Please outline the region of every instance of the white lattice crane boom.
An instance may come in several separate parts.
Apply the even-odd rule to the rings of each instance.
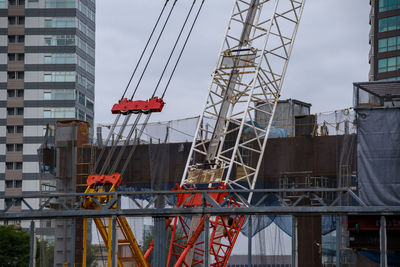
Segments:
[[[272,122],[284,79],[304,5],[305,0],[236,0],[221,49],[219,53],[216,67],[213,73],[206,103],[199,122],[183,176],[181,185],[194,184],[208,182],[224,182],[233,188],[254,189]],[[265,128],[261,128],[255,121],[255,111],[267,118],[268,123]],[[202,155],[202,162],[198,160],[198,154]],[[209,132],[212,138],[204,138]],[[249,194],[249,202],[253,194]],[[209,123],[212,127],[210,132]],[[234,137],[233,141],[228,139]]]

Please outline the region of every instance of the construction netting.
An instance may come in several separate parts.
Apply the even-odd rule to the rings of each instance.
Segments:
[[[352,108],[319,113],[308,115],[301,115],[293,117],[288,114],[279,116],[279,120],[275,120],[270,138],[285,137],[292,137],[296,135],[296,128],[302,127],[310,130],[300,130],[300,135],[320,136],[353,134],[356,133],[355,112]],[[199,122],[199,116],[193,117],[161,122],[153,122],[147,123],[140,138],[140,143],[169,143],[192,142],[197,127]],[[213,126],[215,123],[212,118],[204,117],[202,122],[203,128],[207,129],[201,136],[205,139],[210,138],[213,132]],[[102,136],[106,136],[111,126],[106,124],[98,124],[102,132]],[[257,121],[257,119],[253,122],[261,128],[265,127],[263,120]],[[134,136],[138,136],[143,124],[138,124],[136,132]],[[122,142],[126,136],[130,125],[128,125],[126,130],[119,142]],[[311,116],[310,120],[304,117]],[[285,133],[281,134],[283,128]]]

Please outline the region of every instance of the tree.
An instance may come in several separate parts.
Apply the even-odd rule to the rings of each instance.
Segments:
[[[0,262],[1,266],[17,266],[15,267],[24,266],[29,266],[30,252],[30,235],[21,228],[22,227],[11,225],[0,225]]]

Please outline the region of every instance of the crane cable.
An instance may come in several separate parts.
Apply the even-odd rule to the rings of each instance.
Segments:
[[[171,80],[174,74],[178,64],[180,60],[187,43],[189,39],[193,29],[196,23],[201,10],[204,4],[205,0],[202,0],[202,2],[198,10],[195,18],[192,24],[183,46],[181,50],[178,58],[175,64],[172,72],[169,78],[168,83],[166,87],[163,92],[162,97],[163,98],[167,90]],[[130,151],[122,169],[120,175],[123,176],[124,172],[125,172],[132,157],[136,149],[137,144],[140,139],[141,134],[143,133],[146,126],[150,118],[151,114],[150,112],[146,117],[144,123],[142,124],[137,137],[133,146]],[[153,95],[154,96],[155,92],[156,94],[157,86],[154,92]],[[190,13],[194,4],[193,4],[189,12],[190,15]],[[186,19],[183,27],[184,28],[186,23]],[[137,124],[132,127],[136,128]],[[169,59],[168,61],[167,65],[169,63]],[[182,28],[181,33],[183,30]],[[137,115],[140,116],[141,114]],[[196,2],[195,0],[194,3]],[[174,48],[175,50],[175,45]],[[114,163],[117,164],[119,163]]]
[[[202,0],[202,2],[194,20],[191,27],[189,32],[187,36],[183,46],[181,50],[178,58],[176,62],[172,72],[170,76],[166,86],[161,97],[162,98],[164,97],[166,92],[168,88],[172,78],[174,74],[178,64],[180,60],[185,48],[190,37],[193,29],[200,13],[204,4],[205,0]]]
[[[176,5],[177,0],[174,0],[174,2],[170,10],[155,44],[148,59],[140,77],[138,82],[137,83],[134,91],[131,97],[131,101],[132,100],[138,89],[144,75],[151,60],[160,40],[168,23],[172,13]],[[116,150],[117,145],[118,141],[122,138],[123,131],[125,130],[126,126],[128,123],[131,116],[131,114],[127,115],[121,127],[117,136],[116,142],[112,147],[106,158],[106,159],[101,169],[100,174],[104,174],[109,166],[111,162],[111,160]],[[117,165],[119,163],[115,161],[113,165]],[[136,125],[138,122],[137,121],[136,119]],[[135,128],[135,126],[132,127]]]
[[[144,75],[151,60],[156,49],[167,24],[172,13],[176,5],[177,0],[174,0],[173,6],[171,8],[164,24],[159,35],[148,59],[140,77],[138,82],[130,99],[132,100],[136,93]]]
[[[154,89],[152,97],[154,97],[155,93],[156,93],[175,50],[181,38],[182,34],[196,2],[196,0],[194,0],[192,4],[172,50],[155,89]],[[167,90],[171,80],[174,74],[182,55],[197,20],[204,3],[204,0],[203,0],[201,4],[187,36],[178,57],[168,81],[167,87],[163,90],[163,97]],[[124,145],[119,152],[116,159],[110,168],[110,172],[115,172],[121,159],[126,147],[129,143],[133,133],[136,128],[141,116],[139,113],[124,143]],[[150,62],[155,50],[164,31],[171,14],[173,10],[177,0],[175,0],[173,5],[164,24],[159,36],[143,71],[134,91],[131,98],[132,99],[137,91],[138,88],[146,70]],[[136,138],[134,146],[129,153],[122,170],[120,174],[123,175],[131,158],[133,154],[136,149],[137,140],[139,140],[150,118],[151,113],[146,116],[145,121],[142,125],[138,135]],[[116,150],[112,148],[106,159],[105,163],[102,168],[101,173],[104,173],[109,166],[112,157],[115,151]],[[121,129],[117,137],[117,141],[114,145],[115,147],[122,134]],[[127,123],[126,119],[121,127],[124,129]],[[130,117],[130,113],[127,117]]]
[[[155,88],[153,93],[152,97],[154,97],[156,92],[157,91],[160,84],[167,68],[172,57],[174,53],[181,36],[183,32],[187,22],[190,16],[194,6],[196,2],[196,0],[194,0],[186,17],[183,25],[176,40],[172,50],[166,63],[161,75]]]
[[[167,5],[169,1],[170,0],[167,0],[165,3],[163,8],[158,18],[154,28],[153,29],[152,33],[149,38],[146,45],[138,62],[126,88],[122,96],[122,99],[125,95],[128,89],[136,71],[145,52],[153,34],[153,33],[158,25],[159,21],[162,16]],[[105,145],[100,152],[99,156],[96,161],[94,169],[96,171],[102,159],[105,152],[107,146],[111,138],[114,133],[116,125],[117,125],[121,115],[119,113],[115,120],[111,127],[111,128],[106,140]],[[169,19],[173,9],[177,1],[178,0],[174,0],[174,3],[165,22],[164,23],[163,29],[159,34],[157,41],[153,48],[152,53],[149,58],[147,62],[146,66],[148,65],[155,50],[158,44],[158,42],[162,35],[164,31],[164,29]],[[120,136],[117,136],[117,140],[116,142],[111,144],[112,146],[117,144],[118,140],[119,140]],[[108,160],[109,153],[107,157],[105,162],[109,161]],[[142,77],[144,73],[143,71],[142,75]],[[132,97],[132,99],[134,95],[133,93]]]
[[[169,0],[166,0],[166,1],[161,11],[153,28],[151,33],[143,50],[138,61],[130,78],[122,96],[121,99],[123,99],[130,85],[143,57],[152,38],[154,33],[163,14],[167,5]]]

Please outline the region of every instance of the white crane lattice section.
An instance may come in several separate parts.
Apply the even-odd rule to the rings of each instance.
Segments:
[[[277,102],[279,98],[285,73],[291,53],[295,36],[303,10],[305,0],[236,0],[228,26],[225,37],[212,78],[207,100],[202,114],[199,123],[182,180],[181,185],[217,182],[226,182],[231,188],[254,189]],[[266,128],[262,128],[256,123],[254,114],[256,110],[264,115],[270,120]],[[205,118],[213,118],[213,127],[204,127]]]

